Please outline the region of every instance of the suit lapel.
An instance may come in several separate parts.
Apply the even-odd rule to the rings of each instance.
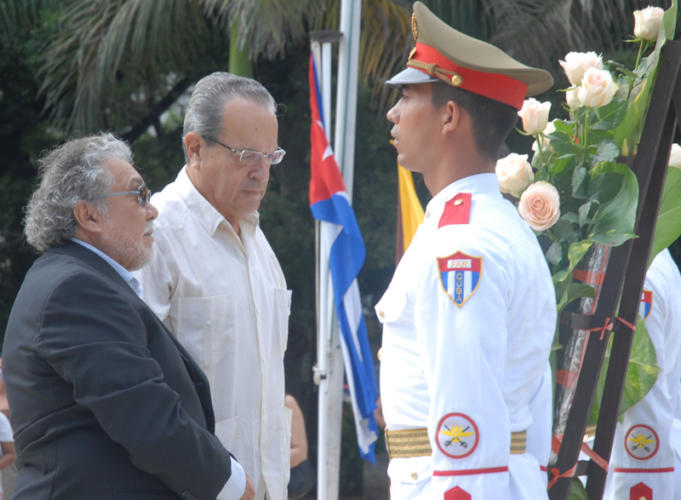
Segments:
[[[48,252],[67,255],[76,258],[111,279],[120,288],[121,293],[129,297],[131,301],[137,301],[141,307],[148,309],[160,330],[165,334],[176,347],[180,354],[188,374],[194,385],[202,406],[208,430],[214,434],[215,421],[208,381],[203,371],[181,344],[156,315],[115,270],[112,266],[99,256],[90,250],[74,242],[69,242],[65,245],[49,249]]]

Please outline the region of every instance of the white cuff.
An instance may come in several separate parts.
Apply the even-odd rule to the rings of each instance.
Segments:
[[[246,486],[246,476],[242,467],[234,458],[230,457],[231,463],[231,474],[228,480],[218,494],[215,500],[239,500],[244,494]]]

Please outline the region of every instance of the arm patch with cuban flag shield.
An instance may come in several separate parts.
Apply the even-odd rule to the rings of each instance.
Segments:
[[[644,322],[649,316],[652,308],[653,298],[653,291],[644,289],[642,292],[641,297],[639,309],[639,313],[641,317]]]
[[[441,258],[437,258],[441,284],[443,289],[452,302],[460,307],[474,294],[480,283],[482,271],[482,257],[476,257],[458,251],[448,256]]]

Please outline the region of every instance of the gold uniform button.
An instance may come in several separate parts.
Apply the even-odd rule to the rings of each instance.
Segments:
[[[378,361],[381,361],[382,349],[383,348],[379,348],[377,352],[377,357]]]
[[[460,87],[463,82],[463,80],[462,76],[455,72],[451,78],[451,84],[456,87]]]
[[[412,472],[411,474],[411,478],[414,480],[417,480],[418,476],[417,472]]]
[[[463,199],[459,198],[455,200],[454,200],[453,204],[456,206],[463,204]]]
[[[382,309],[378,311],[378,315],[380,319],[384,319],[385,314],[383,310]]]

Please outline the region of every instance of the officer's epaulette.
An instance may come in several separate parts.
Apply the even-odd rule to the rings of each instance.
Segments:
[[[445,203],[444,209],[438,224],[438,228],[449,225],[469,224],[471,205],[471,193],[459,193]]]

